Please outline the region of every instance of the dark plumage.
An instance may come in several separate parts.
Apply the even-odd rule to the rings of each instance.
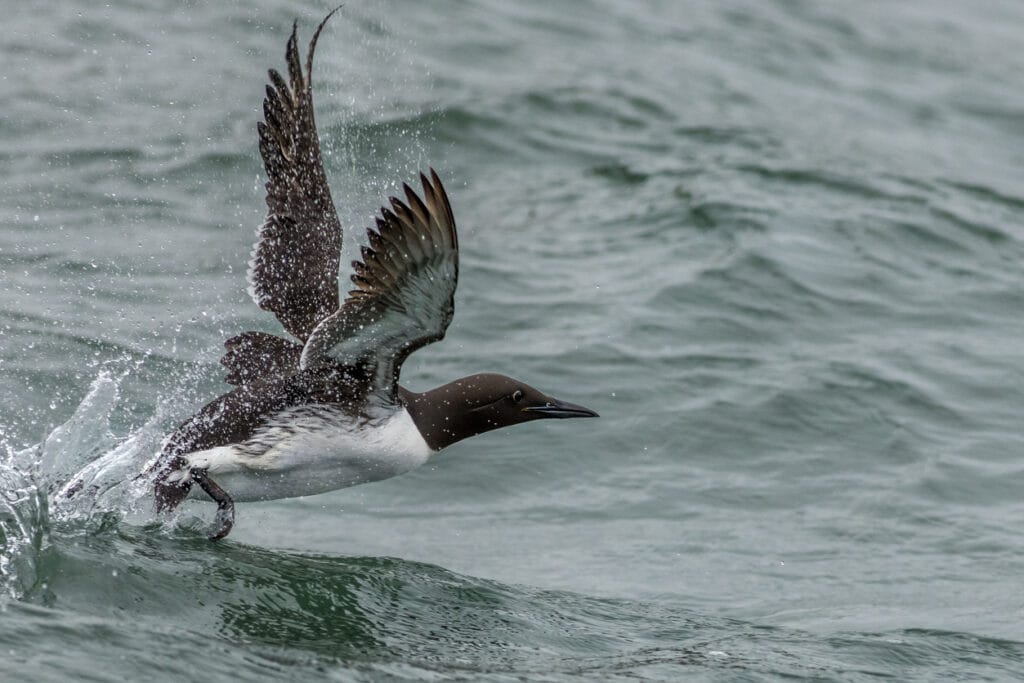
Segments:
[[[261,332],[243,332],[225,342],[226,380],[237,387],[206,405],[169,436],[152,471],[157,510],[172,510],[198,485],[219,505],[213,539],[222,538],[230,531],[234,517],[232,490],[244,501],[318,492],[388,477],[423,464],[431,453],[462,439],[497,428],[537,419],[597,416],[592,410],[557,400],[512,378],[491,374],[472,375],[420,394],[398,385],[403,362],[415,350],[443,338],[454,313],[454,295],[458,278],[458,237],[450,202],[436,171],[420,175],[420,193],[404,184],[404,198],[391,197],[367,235],[360,260],[353,262],[352,288],[340,304],[338,287],[341,229],[324,173],[312,103],[312,62],[317,40],[330,14],[320,23],[310,43],[304,71],[299,62],[295,25],[286,48],[289,81],[272,69],[258,133],[266,173],[268,215],[258,235],[248,274],[250,295],[262,309],[272,312],[297,342]]]
[[[304,74],[299,62],[296,21],[286,48],[289,79],[288,84],[275,69],[270,69],[263,110],[265,121],[257,124],[260,152],[265,166],[268,215],[260,231],[249,269],[250,294],[261,308],[274,313],[288,332],[303,342],[318,323],[337,309],[339,301],[337,283],[342,233],[323,168],[312,99],[312,68],[314,51],[322,29],[337,8],[319,24],[309,46]]]

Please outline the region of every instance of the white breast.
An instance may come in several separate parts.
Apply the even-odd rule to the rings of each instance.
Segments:
[[[206,468],[211,478],[239,502],[311,495],[395,476],[421,466],[432,452],[405,408],[379,420],[357,421],[327,404],[294,407],[276,415],[245,442],[192,453],[186,456],[190,468]],[[193,487],[191,497],[208,498],[198,487]]]

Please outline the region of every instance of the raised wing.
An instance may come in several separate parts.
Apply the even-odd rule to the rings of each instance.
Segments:
[[[427,344],[442,339],[453,315],[458,272],[458,244],[455,223],[446,193],[436,173],[431,169],[429,179],[421,174],[423,199],[405,184],[406,201],[391,197],[390,208],[382,207],[376,230],[368,229],[369,245],[362,248],[362,261],[353,262],[352,282],[356,285],[338,312],[321,322],[309,337],[301,356],[301,368],[312,368],[331,361],[347,366],[359,366],[371,377],[371,391],[392,402],[396,401],[396,387],[402,363],[409,354]]]
[[[250,295],[260,308],[274,313],[287,331],[304,342],[319,322],[339,308],[338,271],[342,234],[324,171],[314,116],[311,81],[313,56],[318,38],[332,11],[319,25],[309,45],[304,73],[299,61],[295,24],[287,45],[288,83],[276,70],[270,69],[264,104],[264,121],[257,124],[262,158],[265,166],[268,215],[258,233],[247,275]]]
[[[226,351],[220,362],[229,371],[224,381],[239,386],[265,378],[287,376],[295,373],[298,369],[302,346],[281,337],[261,332],[248,331],[237,335],[227,340],[224,345]]]

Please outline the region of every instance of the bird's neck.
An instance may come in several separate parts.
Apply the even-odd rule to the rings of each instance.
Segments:
[[[462,409],[464,404],[456,381],[428,391],[420,393],[412,392],[401,386],[398,387],[400,399],[410,414],[418,430],[430,448],[437,451],[469,437],[488,431],[497,427],[479,419],[473,412]]]

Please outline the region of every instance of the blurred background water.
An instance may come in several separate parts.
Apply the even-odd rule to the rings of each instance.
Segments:
[[[382,1],[349,3],[324,31],[315,72],[317,115],[335,200],[347,232],[346,263],[383,198],[430,164],[446,179],[460,228],[463,266],[455,320],[445,341],[411,357],[402,380],[419,390],[483,369],[504,372],[601,412],[601,421],[528,425],[463,442],[407,476],[311,498],[242,505],[232,537],[214,546],[201,535],[213,508],[198,503],[167,523],[154,519],[144,485],[126,483],[174,425],[226,388],[218,362],[223,339],[245,329],[279,330],[245,295],[244,266],[265,207],[255,133],[267,67],[283,68],[284,43],[295,17],[304,43],[329,7],[312,1],[185,3],[127,0],[99,5],[78,0],[44,5],[4,2],[0,52],[0,579],[0,675],[5,680],[120,680],[137,675],[184,680],[1018,680],[1024,677],[1024,500],[1024,51],[1024,6],[1018,2],[728,0]],[[74,506],[57,506],[49,495],[83,468],[101,489]]]

